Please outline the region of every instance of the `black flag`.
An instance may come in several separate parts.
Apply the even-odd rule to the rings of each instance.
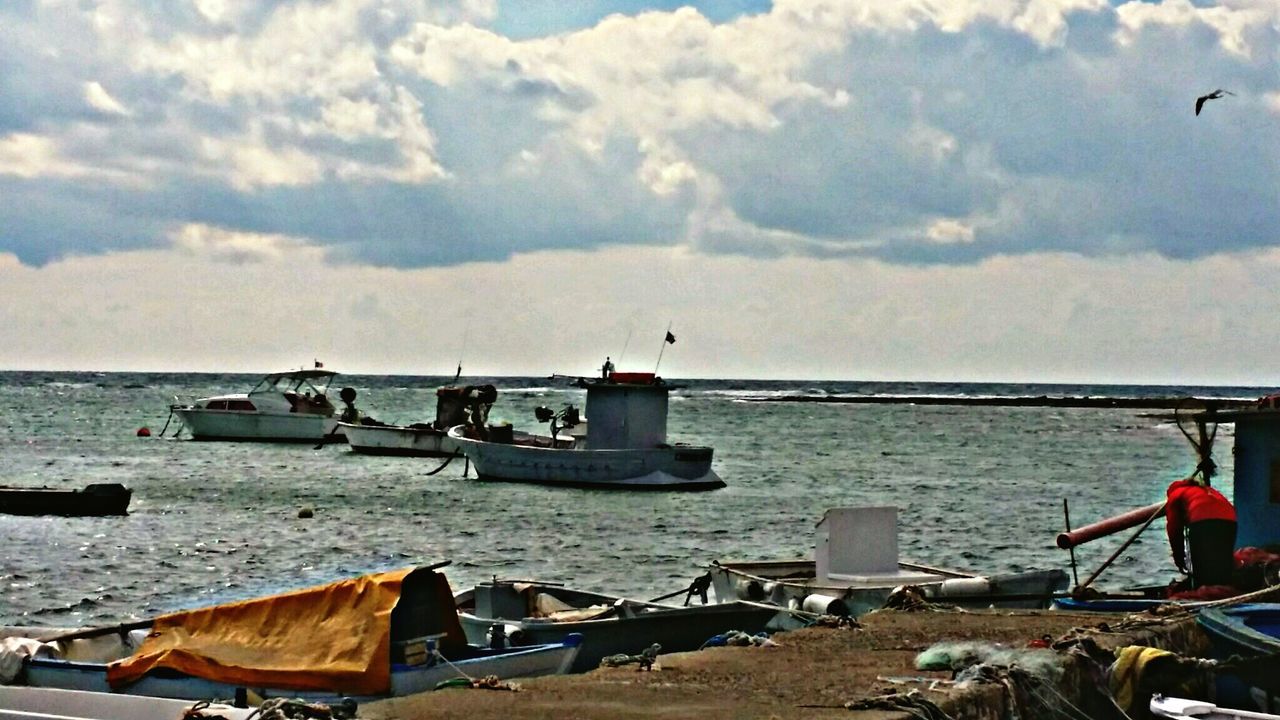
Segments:
[[[675,344],[676,340],[675,336],[669,331],[666,334],[665,341],[666,343]]]

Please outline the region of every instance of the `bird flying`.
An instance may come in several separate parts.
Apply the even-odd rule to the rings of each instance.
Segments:
[[[1195,106],[1195,113],[1197,116],[1200,114],[1202,107],[1206,101],[1223,97],[1223,95],[1230,95],[1234,96],[1234,93],[1221,89],[1217,89],[1210,93],[1197,98]]]

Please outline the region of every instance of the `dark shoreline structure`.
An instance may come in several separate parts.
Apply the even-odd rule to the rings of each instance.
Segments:
[[[844,395],[833,396],[819,395],[741,398],[747,402],[792,402],[807,403],[945,405],[958,406],[1039,407],[1096,408],[1171,410],[1194,412],[1209,410],[1243,409],[1257,407],[1258,400],[1242,399],[1180,397],[1104,397],[1082,396],[1015,396],[1011,397],[989,396],[885,395],[868,395],[864,396]]]

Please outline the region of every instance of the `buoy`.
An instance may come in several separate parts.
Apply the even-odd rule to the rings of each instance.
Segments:
[[[151,437],[151,432],[149,428],[145,426],[138,428],[136,433],[137,437]]]
[[[313,517],[314,513],[313,509],[309,507],[302,507],[298,512],[298,518],[304,519]]]

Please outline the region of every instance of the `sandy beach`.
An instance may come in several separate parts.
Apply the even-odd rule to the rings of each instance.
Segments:
[[[919,672],[914,665],[917,654],[940,640],[989,641],[1019,648],[1044,635],[1058,637],[1075,628],[1098,625],[1099,616],[1051,611],[918,612],[877,611],[861,618],[859,628],[814,627],[776,635],[777,647],[725,647],[661,656],[653,672],[640,672],[633,666],[604,668],[582,675],[539,678],[518,682],[521,691],[445,690],[370,704],[362,709],[362,716],[376,720],[554,718],[622,719],[689,718],[899,718],[901,712],[846,710],[844,703],[912,687],[926,687],[926,683],[896,684],[883,678],[920,677],[949,680],[950,672]],[[949,700],[946,692],[931,692],[930,697],[940,704]]]

